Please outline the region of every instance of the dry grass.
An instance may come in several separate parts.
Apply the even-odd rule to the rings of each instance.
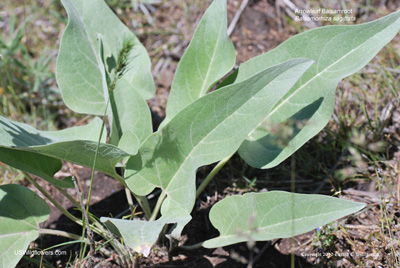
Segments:
[[[337,98],[334,114],[326,129],[296,153],[296,183],[298,192],[314,192],[325,177],[326,182],[321,189],[322,193],[339,195],[353,200],[368,203],[367,209],[349,219],[334,225],[329,250],[339,256],[323,256],[306,258],[310,263],[322,267],[398,267],[400,262],[398,254],[400,250],[399,200],[400,188],[400,68],[400,37],[398,36],[377,55],[367,67],[341,82],[336,93]],[[55,57],[59,43],[59,38],[65,26],[65,14],[59,2],[47,0],[37,1],[16,1],[6,0],[0,3],[1,35],[11,41],[15,36],[9,35],[11,17],[15,14],[17,26],[28,20],[20,43],[28,50],[19,49],[7,59],[12,83],[5,79],[0,88],[3,97],[1,113],[21,121],[25,121],[44,129],[74,124],[79,119],[71,118],[70,112],[63,108],[53,75],[48,75],[40,81],[40,73],[55,73]],[[155,23],[151,25],[143,13],[133,13],[129,1],[113,5],[113,9],[138,36],[147,48],[153,63],[153,72],[157,86],[157,97],[148,102],[159,116],[163,117],[168,93],[176,66],[185,49],[200,18],[210,1],[191,0],[183,1],[164,1],[156,7],[152,17]],[[249,7],[266,16],[268,23],[280,25],[281,29],[272,27],[265,32],[252,33],[251,20],[244,15],[232,37],[238,52],[238,64],[249,57],[270,49],[298,31],[304,31],[308,27],[293,22],[285,5],[279,8],[266,1],[254,1]],[[253,169],[247,166],[238,158],[224,172],[229,173],[230,183],[234,182],[235,190],[249,187],[290,190],[290,182],[275,179],[290,178],[290,162],[283,163],[280,167],[266,172]],[[393,0],[384,5],[363,5],[352,1],[345,6],[358,12],[358,23],[386,15],[397,8]],[[323,239],[311,232],[307,237],[297,238],[299,242],[296,254],[318,252],[317,242]],[[298,6],[314,8],[319,7],[339,9],[344,7],[329,1],[315,1],[307,2],[292,1]],[[18,177],[15,170],[0,164],[0,183],[8,183]],[[233,16],[241,1],[229,1],[229,19]],[[52,58],[46,65],[40,64],[43,53]],[[31,91],[37,81],[42,90]],[[36,117],[27,117],[28,112],[36,111]],[[283,245],[284,241],[275,241],[275,246]],[[20,61],[22,66],[17,65],[14,60]],[[3,47],[1,55],[7,55]],[[254,179],[254,184],[248,185]]]

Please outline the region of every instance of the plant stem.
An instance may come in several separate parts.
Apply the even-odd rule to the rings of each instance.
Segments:
[[[81,240],[81,236],[67,232],[59,230],[54,230],[50,229],[40,228],[39,231],[40,234],[46,234],[60,236],[72,239],[73,240]],[[89,241],[85,240],[85,244],[86,243]]]
[[[75,207],[79,208],[80,206],[78,202],[70,195],[62,188],[57,186],[55,186],[59,192],[61,192]]]
[[[272,245],[272,241],[268,241],[263,247],[257,254],[254,258],[253,260],[253,264],[255,264],[258,260],[268,248]]]
[[[84,197],[84,193],[81,193],[75,178],[76,177],[72,176],[72,179],[74,183],[76,191],[80,196],[80,204],[84,218],[84,221],[86,225],[87,239],[88,237],[90,249],[88,257],[88,262],[87,266],[90,267],[92,266],[93,259],[95,252],[95,243],[93,237],[93,233],[90,227],[89,217],[88,216],[88,212],[85,208],[84,202],[83,201]],[[82,235],[82,241],[84,238],[84,231]]]
[[[60,187],[55,187],[72,203],[73,203],[74,206],[78,208],[80,207],[80,204],[70,195],[63,189]],[[105,230],[101,224],[89,213],[88,215],[90,220],[102,233],[106,231]]]
[[[101,141],[101,138],[103,134],[105,123],[105,118],[107,114],[107,108],[106,108],[106,109],[103,116],[102,125],[97,145],[93,164],[92,168],[91,177],[88,195],[87,206],[87,212],[88,214],[90,203],[91,195],[93,182],[96,163],[99,149]],[[135,195],[132,191],[132,194],[136,200],[143,210],[148,219],[151,215],[151,210],[147,200],[146,197],[139,196]],[[116,179],[122,183],[122,184],[125,188],[129,188],[126,184],[126,183],[122,177],[117,177]],[[110,102],[110,97],[107,102],[107,103],[106,107],[109,107],[108,106]]]
[[[199,196],[206,187],[211,180],[212,180],[219,171],[229,160],[233,155],[235,153],[233,153],[219,162],[208,175],[198,188],[196,192],[196,198],[199,197]],[[163,202],[166,197],[166,193],[164,190],[160,195],[157,202],[149,221],[154,221],[156,218],[160,210],[161,206]]]
[[[140,196],[136,195],[133,191],[130,191],[133,196],[142,209],[145,214],[147,218],[150,218],[152,214],[151,211],[150,206],[146,197],[144,196]],[[130,189],[129,188],[126,183],[122,177],[117,177],[113,176],[113,178],[117,179],[126,189]]]
[[[65,209],[38,184],[28,173],[24,172],[23,173],[29,182],[35,186],[54,206],[60,210],[63,214],[76,223],[82,226],[84,226],[83,225],[82,221],[71,214]]]
[[[49,201],[67,217],[74,222],[82,226],[84,226],[83,225],[82,221],[74,216],[70,213],[64,208],[36,182],[28,173],[24,172],[22,172],[27,180],[37,188]],[[97,228],[93,228],[94,231],[100,235],[101,235],[101,230],[100,232]]]
[[[135,211],[134,210],[134,207],[132,198],[131,191],[127,188],[125,188],[125,191],[129,207],[131,212]]]
[[[89,212],[90,200],[91,198],[92,188],[94,177],[95,170],[98,154],[102,136],[103,136],[103,134],[105,123],[105,117],[107,113],[107,109],[109,100],[108,100],[105,111],[103,117],[102,124],[99,137],[98,140],[95,153],[93,164],[91,174],[90,184],[89,187],[87,203],[86,212],[87,213]]]
[[[221,160],[213,169],[207,176],[202,183],[201,183],[196,192],[196,197],[197,199],[204,190],[209,183],[221,169],[230,159],[233,155],[234,154],[232,154],[227,157]]]
[[[151,210],[147,199],[145,196],[139,196],[131,192],[134,197],[143,210],[143,211],[148,219],[152,216]]]
[[[194,250],[199,248],[203,246],[203,242],[202,242],[192,245],[186,246],[182,246],[178,247],[181,249],[188,250]]]
[[[157,201],[156,205],[150,218],[149,221],[154,221],[156,218],[160,210],[161,206],[163,202],[166,197],[166,192],[164,191],[163,190],[159,197]]]
[[[40,234],[45,234],[59,236],[65,237],[70,239],[85,242],[83,243],[87,243],[90,242],[86,239],[84,239],[84,241],[81,240],[81,236],[71,233],[63,231],[57,230],[48,229],[44,228],[40,228],[39,231]],[[114,255],[109,251],[101,246],[96,248],[96,251],[100,251],[101,252],[107,256],[109,256],[110,257]],[[45,251],[46,251],[58,246],[65,244],[67,244],[68,243],[64,243],[62,244],[53,246],[49,248],[42,250]]]

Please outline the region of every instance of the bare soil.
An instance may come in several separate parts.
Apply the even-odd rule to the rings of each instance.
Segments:
[[[362,267],[359,263],[371,265],[367,267],[387,267],[393,249],[398,252],[399,244],[388,232],[382,233],[380,226],[382,214],[382,196],[390,196],[388,188],[377,192],[377,184],[372,180],[348,183],[346,189],[342,189],[341,197],[368,203],[369,209],[341,222],[341,227],[336,227],[329,251],[342,253],[342,257],[324,255],[315,246],[315,231],[298,236],[293,239],[283,239],[267,242],[257,242],[252,249],[245,243],[212,250],[201,248],[190,250],[178,249],[172,252],[168,252],[168,242],[159,241],[149,258],[138,258],[138,267],[247,267],[246,262],[257,259],[253,267],[291,267],[293,246],[295,267]],[[169,1],[158,6],[153,14],[154,26],[148,24],[145,17],[134,18],[138,24],[144,26],[134,30],[149,51],[153,64],[157,87],[157,96],[148,101],[156,117],[154,124],[156,129],[160,119],[165,116],[165,107],[176,66],[185,49],[200,18],[210,1],[187,1],[183,9],[181,1]],[[208,217],[209,210],[214,203],[228,195],[242,193],[252,190],[291,190],[289,177],[290,163],[284,162],[281,167],[266,171],[252,169],[236,156],[230,165],[226,166],[197,202],[192,215],[193,219],[184,230],[181,245],[193,245],[219,234],[210,223]],[[286,12],[287,7],[280,7],[273,1],[254,1],[249,2],[231,36],[237,52],[237,66],[249,59],[272,49],[297,32],[300,26],[291,23]],[[96,173],[90,209],[97,216],[115,216],[123,212],[129,214],[125,193],[116,181],[101,174]],[[319,148],[315,143],[322,142],[336,157],[319,156],[313,155],[309,161],[298,159],[298,170],[308,164],[316,166],[324,160],[326,168],[334,166],[335,159],[340,159],[340,152],[334,147],[329,135],[325,133],[315,141],[307,144],[302,150],[312,152]],[[329,171],[308,169],[309,174],[299,174],[296,184],[298,192],[313,193]],[[45,223],[46,227],[81,234],[81,229],[62,214],[55,208],[51,206],[51,218]],[[90,180],[90,170],[72,165],[83,189],[87,192]],[[52,186],[40,180],[41,185],[59,202],[66,208],[71,208],[72,204]],[[43,236],[34,243],[41,248],[68,241],[54,236]],[[398,147],[394,147],[391,157],[392,170],[387,169],[382,172],[399,172],[399,156]],[[228,16],[230,22],[239,7],[241,1],[228,1]],[[331,182],[324,185],[319,193],[332,194],[331,189],[337,187],[340,183]],[[128,25],[133,19],[132,15],[117,9],[116,12]],[[249,178],[258,177],[257,188],[252,188],[243,179],[243,175]],[[60,258],[49,261],[62,268],[68,260]],[[205,176],[211,167],[200,169],[198,175],[199,183]],[[64,247],[69,251],[77,253],[79,249],[79,244]],[[69,175],[69,169],[65,164],[63,170],[58,175],[62,177]],[[394,222],[400,216],[398,212],[390,214]],[[71,189],[67,191],[78,200],[75,190]],[[111,260],[106,267],[119,267]],[[71,213],[80,217],[79,211],[70,209]],[[400,230],[393,231],[398,242]],[[389,208],[389,211],[398,210],[398,204]],[[396,9],[395,5],[389,1],[388,8]],[[20,267],[28,267],[27,262],[22,261]],[[98,255],[98,262],[104,260],[104,256]],[[374,254],[368,261],[367,253]],[[370,176],[376,177],[373,169]],[[348,255],[353,252],[358,254]]]

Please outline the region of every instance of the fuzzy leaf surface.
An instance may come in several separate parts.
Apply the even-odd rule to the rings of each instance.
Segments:
[[[169,215],[173,215],[177,209],[189,216],[195,202],[195,171],[201,166],[210,164],[230,155],[236,151],[250,130],[254,128],[288,90],[294,85],[297,80],[313,62],[307,59],[294,59],[265,70],[244,81],[206,95],[189,105],[179,113],[163,128],[149,137],[141,147],[138,154],[130,158],[127,164],[126,177],[127,184],[134,193],[143,196],[148,194],[157,187],[162,189],[162,194],[167,196],[161,207],[162,220]],[[174,238],[179,237],[181,231],[186,222],[180,222],[172,235]],[[184,214],[180,218],[186,219]]]
[[[186,106],[207,93],[215,83],[231,70],[235,63],[235,50],[233,45],[227,34],[227,13],[226,0],[214,0],[209,7],[203,16],[199,24],[190,44],[179,62],[171,88],[167,105],[166,116],[161,126],[166,124],[180,111]]]
[[[155,92],[155,88],[150,69],[151,63],[145,48],[131,31],[117,18],[104,1],[94,0],[81,1],[77,0],[63,0],[62,2],[68,13],[69,21],[62,38],[57,63],[57,79],[64,101],[69,108],[77,112],[98,115],[103,115],[106,108],[111,127],[111,134],[110,143],[117,146],[124,133],[131,132],[139,139],[140,143],[152,133],[151,116],[145,98],[151,98]],[[128,40],[132,43],[132,48],[126,52],[125,71],[117,80],[118,58]],[[111,94],[110,81],[116,82]],[[134,152],[139,146],[128,148]],[[109,100],[110,105],[105,107]]]
[[[103,57],[110,71],[116,65],[118,54],[125,40],[133,40],[133,48],[131,52],[129,65],[122,79],[126,84],[134,88],[144,98],[149,98],[153,96],[155,89],[150,70],[150,60],[145,49],[133,33],[117,18],[104,1],[92,0],[83,1],[73,0],[63,0],[62,2],[67,11],[69,18],[67,28],[63,34],[57,64],[57,80],[65,102],[69,108],[77,112],[99,115],[104,113],[108,96],[104,96],[106,92],[104,92],[101,74],[104,68],[102,61],[97,55],[101,51],[99,36],[102,42]]]
[[[203,246],[207,248],[214,248],[252,240],[255,241],[264,241],[279,238],[286,238],[307,232],[345,216],[358,211],[365,207],[365,204],[321,195],[297,194],[280,191],[273,191],[262,193],[247,193],[242,196],[238,195],[225,198],[212,207],[210,214],[210,219],[212,224],[220,233],[219,237],[208,240],[204,242]]]
[[[106,217],[102,217],[101,220],[107,227],[110,231],[119,236],[123,238],[125,243],[135,251],[142,254],[146,257],[150,254],[152,246],[156,242],[159,237],[161,231],[166,224],[179,223],[187,223],[192,218],[183,210],[177,209],[172,212],[175,214],[170,214],[160,219],[153,221],[129,220],[108,218]]]
[[[328,122],[332,114],[335,102],[335,90],[341,79],[358,71],[370,61],[400,30],[400,10],[385,17],[365,24],[346,26],[330,26],[314,29],[297,35],[289,39],[276,48],[260,56],[253,58],[241,65],[237,71],[229,77],[222,84],[236,83],[245,80],[264,69],[292,58],[303,57],[313,59],[315,63],[301,78],[290,91],[259,124],[259,125],[250,132],[249,136],[239,149],[240,156],[249,164],[258,168],[270,168],[279,164],[320,131]]]
[[[36,194],[30,190],[22,186],[14,184],[0,185],[0,267],[15,267],[22,257],[23,256],[15,253],[27,249],[31,241],[35,240],[39,235],[39,223],[40,223],[48,219],[50,212],[47,203]]]
[[[92,167],[97,145],[97,142],[102,124],[101,120],[97,118],[87,125],[58,131],[40,131],[26,124],[11,121],[3,117],[0,117],[0,160],[17,168],[37,175],[53,183],[51,179],[55,173],[61,168],[61,160],[64,160],[85,166]],[[115,171],[116,164],[123,158],[129,156],[129,154],[112,145],[101,143],[97,160],[96,169],[109,175],[114,177],[118,177]],[[105,142],[106,135],[103,135],[102,142]]]

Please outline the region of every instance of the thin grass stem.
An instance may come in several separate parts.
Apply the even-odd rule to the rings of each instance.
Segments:
[[[50,202],[66,216],[71,220],[80,225],[83,226],[83,225],[82,221],[71,214],[64,208],[49,194],[27,173],[25,172],[22,173],[24,174],[26,179],[38,189]]]
[[[83,222],[79,219],[74,216],[64,208],[50,195],[27,173],[25,172],[23,172],[24,175],[26,179],[38,189],[49,201],[67,217],[74,222],[79,225],[83,226]],[[93,228],[93,232],[94,230],[97,234],[101,235],[101,231],[94,227]]]

